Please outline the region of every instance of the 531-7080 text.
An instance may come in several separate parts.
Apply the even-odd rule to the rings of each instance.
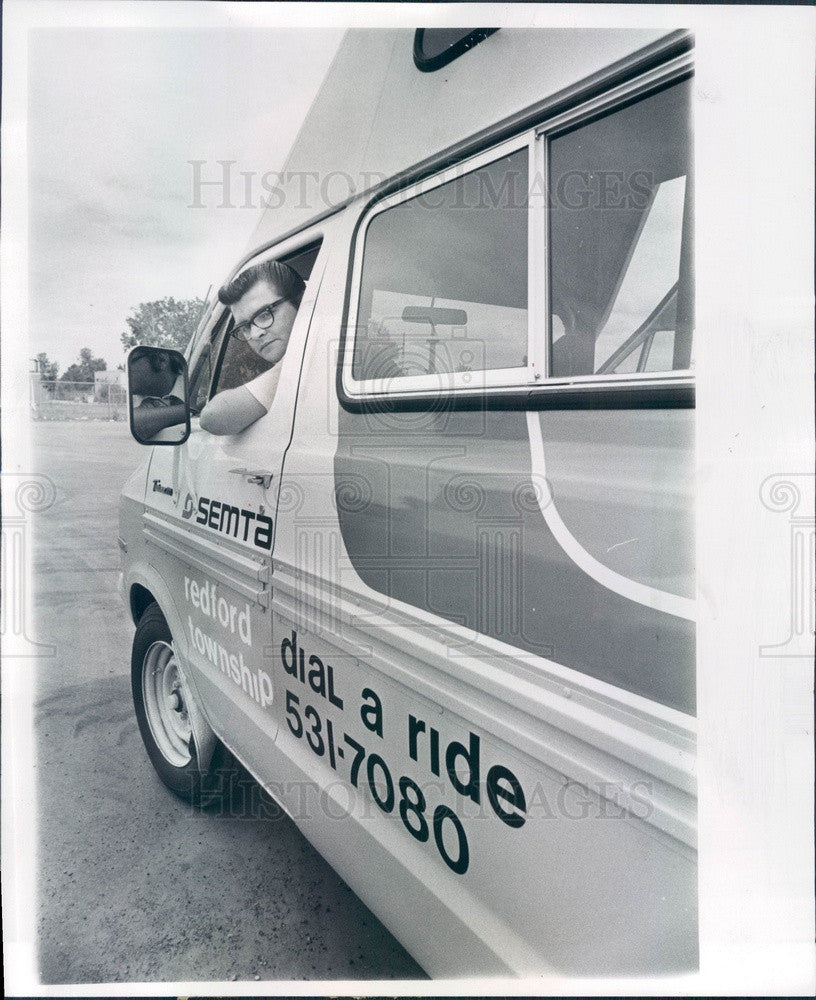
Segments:
[[[314,755],[326,759],[333,770],[338,771],[338,761],[350,754],[349,779],[355,789],[363,779],[376,805],[387,815],[397,811],[407,832],[420,843],[433,841],[441,858],[450,870],[461,875],[468,871],[471,859],[468,839],[460,817],[447,805],[440,803],[430,813],[424,792],[415,779],[408,775],[393,776],[386,760],[376,752],[369,753],[362,743],[345,732],[336,735],[333,720],[322,715],[315,706],[301,701],[302,694],[288,688],[284,691],[287,727],[296,739],[305,739]],[[439,731],[414,714],[407,714],[407,747],[410,758],[440,778],[443,768],[452,787],[461,795],[480,804],[482,791],[479,735],[469,731],[467,744],[452,739],[444,746]],[[517,829],[525,824],[527,807],[524,792],[516,775],[501,763],[488,768],[483,788],[495,814],[508,828]],[[311,671],[305,670],[305,652],[298,647],[297,633],[293,631],[291,639],[285,638],[280,651],[285,672],[304,687],[343,711],[344,703],[335,690],[333,673],[316,655],[309,658]],[[371,687],[365,687],[361,696],[360,718],[366,729],[383,738],[383,708],[381,699]],[[326,676],[333,678],[327,686]]]

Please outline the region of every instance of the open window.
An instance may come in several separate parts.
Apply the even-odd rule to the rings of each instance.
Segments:
[[[219,393],[245,384],[269,369],[271,365],[254,351],[247,342],[228,335],[233,324],[227,312],[224,320],[216,332],[215,339],[221,338],[221,349],[218,358],[209,398]],[[319,252],[321,241],[316,241],[278,259],[282,262],[290,266],[303,278],[304,282],[308,281]],[[250,264],[257,264],[259,260],[252,260]]]

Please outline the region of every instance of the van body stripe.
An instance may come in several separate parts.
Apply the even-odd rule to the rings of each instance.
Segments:
[[[527,411],[527,418],[532,472],[536,484],[545,484],[534,492],[548,529],[569,558],[585,572],[604,587],[642,605],[692,621],[696,621],[695,601],[656,589],[621,575],[604,565],[582,547],[564,523],[558,511],[546,477],[546,462],[539,415],[534,411]]]

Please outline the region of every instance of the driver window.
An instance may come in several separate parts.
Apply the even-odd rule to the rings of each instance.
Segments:
[[[210,398],[214,398],[221,393],[245,385],[274,367],[272,362],[257,352],[249,342],[231,335],[234,323],[228,308],[226,314],[226,332]],[[281,259],[281,263],[287,266],[297,273],[304,282],[308,281],[321,244],[317,242]],[[257,260],[248,265],[248,269],[257,264]]]
[[[691,348],[691,224],[690,105],[689,84],[684,81],[553,139],[550,144],[551,210],[550,214],[552,330],[552,376],[670,371],[689,368]]]

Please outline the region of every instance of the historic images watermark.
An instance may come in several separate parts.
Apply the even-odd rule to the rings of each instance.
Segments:
[[[47,657],[55,655],[55,646],[36,641],[33,637],[33,624],[30,618],[29,572],[33,546],[32,537],[33,518],[37,514],[50,508],[56,500],[56,487],[49,477],[39,474],[5,472],[1,476],[3,505],[2,520],[2,602],[1,621],[3,657]]]
[[[206,815],[254,821],[280,819],[284,811],[277,802],[286,802],[292,818],[298,821],[308,821],[322,817],[334,821],[346,820],[354,816],[359,820],[381,815],[382,810],[364,782],[356,787],[338,778],[323,787],[306,780],[273,783],[267,792],[245,772],[239,771],[225,775],[220,787],[214,791],[205,810]],[[525,821],[649,820],[654,815],[654,791],[651,780],[640,779],[628,784],[600,780],[586,785],[568,779],[546,785],[540,781],[527,791]],[[460,795],[457,800],[457,814],[462,820],[493,821],[496,817],[485,797],[476,802]],[[421,781],[417,785],[425,800],[430,801],[444,794],[445,784],[441,781]],[[201,810],[191,806],[190,816],[201,816]]]
[[[503,172],[501,184],[496,184],[489,173],[471,170],[465,163],[460,171],[454,171],[441,186],[436,176],[421,184],[412,202],[422,209],[435,210],[442,205],[454,209],[523,209],[535,198],[548,197],[550,206],[570,210],[642,210],[649,205],[656,181],[649,170],[637,169],[626,172],[614,169],[570,170],[548,180],[540,173],[508,169]],[[190,174],[190,209],[277,209],[285,206],[317,213],[338,208],[363,192],[373,192],[388,180],[387,175],[373,171],[363,171],[355,175],[345,171],[262,171],[241,169],[237,160],[189,160]],[[456,187],[453,199],[444,190],[451,181],[470,174],[474,183]]]
[[[788,636],[781,641],[760,646],[760,655],[766,657],[813,657],[816,628],[816,611],[814,607],[814,565],[816,561],[816,518],[814,514],[814,487],[816,475],[801,473],[781,473],[768,476],[761,485],[760,494],[761,502],[769,511],[788,515],[790,552],[789,575],[790,614]]]

